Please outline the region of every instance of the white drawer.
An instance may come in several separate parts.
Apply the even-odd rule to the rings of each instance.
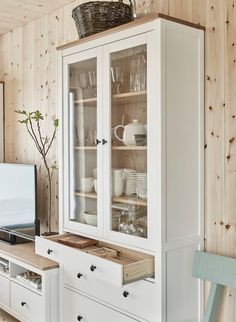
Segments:
[[[93,297],[101,300],[111,305],[134,315],[153,322],[155,319],[157,307],[155,300],[156,299],[155,292],[156,289],[155,284],[143,280],[127,285],[122,288],[118,287],[97,279],[81,270],[79,266],[75,266],[64,264],[63,270],[64,282],[67,285]],[[127,297],[123,296],[127,294]]]
[[[104,258],[86,253],[87,249],[80,250],[75,248],[63,245],[57,242],[58,235],[49,239],[38,237],[36,237],[36,253],[56,261],[63,263],[73,263],[74,267],[79,267],[86,274],[110,283],[120,287],[122,286],[147,277],[151,277],[154,273],[154,257],[142,253],[131,251],[127,249],[119,247],[116,247],[110,244],[99,243],[99,245],[104,245],[113,249],[118,248],[121,260],[115,260],[111,258]],[[130,263],[124,259],[131,259]]]
[[[42,310],[42,300],[41,296],[35,293],[30,291],[19,285],[13,282],[11,282],[11,308],[23,317],[33,322],[41,322],[43,321]]]
[[[64,307],[63,322],[79,322],[77,321],[86,322],[134,322],[140,320],[133,319],[129,317],[107,307],[101,304],[86,297],[76,293],[64,287]]]
[[[36,236],[35,245],[35,250],[36,254],[40,255],[49,259],[59,262],[61,258],[63,255],[63,245],[61,245],[50,240],[45,238],[39,237]]]
[[[5,306],[10,307],[10,283],[9,279],[4,277],[0,275],[0,304]]]

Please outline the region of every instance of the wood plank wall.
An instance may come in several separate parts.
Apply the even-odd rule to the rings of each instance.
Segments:
[[[160,12],[207,26],[206,27],[205,46],[205,87],[206,91],[205,100],[205,149],[206,153],[205,166],[206,174],[205,178],[206,214],[206,250],[225,255],[236,257],[236,94],[236,1],[230,0],[137,0],[138,13],[143,13],[145,9],[155,12]],[[42,219],[46,211],[46,204],[45,173],[42,169],[40,159],[24,129],[17,122],[17,116],[13,111],[23,106],[29,110],[37,108],[48,114],[48,123],[44,130],[50,131],[51,127],[50,123],[51,117],[57,113],[57,81],[56,58],[56,46],[76,39],[77,35],[71,16],[71,10],[81,1],[76,1],[44,17],[6,34],[0,38],[0,80],[6,81],[6,160],[10,162],[36,162],[39,166],[39,209]],[[229,322],[233,320],[233,292],[228,288],[225,293],[218,317],[218,322]],[[57,175],[54,179],[54,211],[53,224],[56,230],[58,209],[57,194]],[[50,156],[53,161],[57,156],[55,147]]]

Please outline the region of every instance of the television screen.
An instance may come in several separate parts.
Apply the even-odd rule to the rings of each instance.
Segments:
[[[1,229],[0,239],[5,239],[1,234],[6,234],[16,236],[17,235],[21,237],[34,237],[37,229],[36,190],[36,167],[33,165],[26,165],[14,164],[0,163],[0,231]]]

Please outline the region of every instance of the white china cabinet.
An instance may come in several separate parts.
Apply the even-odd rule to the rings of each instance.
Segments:
[[[3,162],[4,158],[4,84],[0,82],[0,162]]]
[[[82,321],[87,309],[88,316],[84,320],[94,322],[97,311],[101,321],[124,321],[128,320],[158,322],[198,322],[201,317],[201,284],[191,276],[193,254],[195,249],[201,249],[203,245],[203,170],[204,162],[203,155],[204,55],[204,32],[200,26],[192,26],[156,15],[62,47],[60,53],[60,66],[62,77],[62,104],[60,121],[61,133],[60,186],[60,234],[69,233],[95,239],[109,247],[124,247],[135,252],[134,257],[150,265],[153,257],[155,272],[150,279],[142,279],[145,273],[135,277],[132,284],[120,281],[118,269],[113,262],[72,250],[51,240],[36,239],[36,249],[40,254],[61,262],[64,272],[64,322],[67,315]],[[98,305],[105,305],[124,314],[119,316],[111,310]],[[137,260],[130,266],[138,270],[140,264]],[[126,275],[126,263],[122,262],[122,274]],[[78,308],[85,302],[81,316]],[[93,304],[93,298],[100,303]]]

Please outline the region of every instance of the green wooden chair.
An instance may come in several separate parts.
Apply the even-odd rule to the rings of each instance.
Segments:
[[[193,268],[193,276],[204,280],[205,281],[211,281],[211,287],[203,321],[204,322],[215,322],[216,318],[217,310],[222,291],[225,286],[236,289],[236,259],[226,257],[200,251],[196,251],[195,254]],[[233,322],[236,322],[236,311],[235,309],[234,318]],[[236,304],[236,300],[234,303]]]

